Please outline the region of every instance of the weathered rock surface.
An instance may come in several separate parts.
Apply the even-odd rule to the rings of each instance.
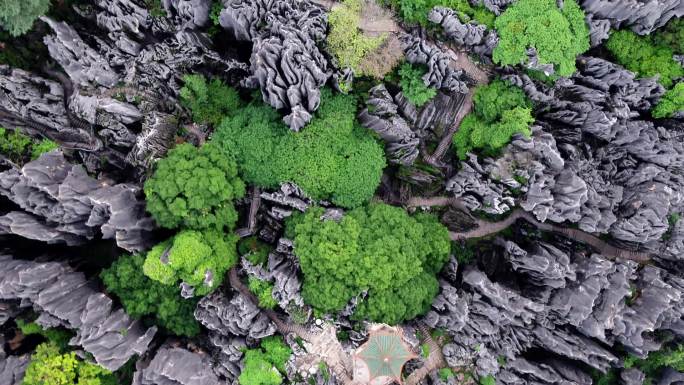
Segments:
[[[82,346],[85,351],[91,353],[97,363],[110,370],[116,370],[126,363],[132,356],[145,353],[156,331],[156,327],[145,329],[140,321],[130,319],[122,309],[114,310],[111,299],[102,293],[97,292],[82,273],[75,272],[66,264],[54,262],[43,263],[14,259],[10,256],[4,255],[0,257],[0,264],[3,268],[3,273],[0,277],[0,299],[13,300],[21,300],[23,305],[32,307],[39,313],[47,313],[55,319],[59,319],[62,326],[76,330],[76,335],[69,344]]]
[[[323,8],[309,1],[287,0],[230,0],[224,2],[224,7],[220,15],[220,23],[236,41],[253,41],[251,61],[251,76],[243,82],[246,87],[260,88],[265,102],[278,109],[285,108],[289,110],[283,121],[293,130],[298,131],[309,121],[320,102],[320,90],[332,74],[329,70],[327,61],[315,42],[325,39],[327,26],[327,17]]]
[[[51,243],[64,242],[68,245],[81,244],[98,236],[107,239],[115,239],[119,247],[131,251],[141,251],[146,249],[149,245],[151,231],[156,227],[153,220],[145,211],[144,203],[140,197],[140,190],[138,186],[123,184],[114,184],[105,180],[99,181],[88,176],[82,166],[68,163],[60,151],[52,151],[25,165],[20,169],[11,169],[0,173],[0,194],[16,204],[23,211],[14,211],[0,217],[0,229],[4,232]]]
[[[664,25],[673,17],[680,17],[684,15],[684,1],[680,0],[623,0],[619,1],[601,0],[583,0],[581,3],[582,8],[595,19],[605,19],[609,21],[614,29],[626,26],[630,27],[634,32],[643,35],[647,34]]]
[[[154,357],[146,368],[139,370],[134,374],[133,385],[218,385],[222,383],[212,370],[207,356],[192,352],[183,348],[163,347],[157,351]]]
[[[271,322],[250,300],[239,294],[229,298],[222,291],[214,291],[216,292],[202,298],[198,304],[194,317],[208,329],[215,331],[224,336],[247,336],[256,339],[260,339],[274,334],[276,330],[275,326]]]
[[[428,66],[428,71],[423,78],[425,84],[429,86],[449,92],[465,94],[468,92],[468,84],[469,80],[464,70],[456,68],[452,66],[452,61],[448,54],[436,46],[427,41],[415,36],[405,34],[399,37],[404,48],[406,59],[409,63],[416,64],[422,64]]]
[[[0,356],[0,384],[13,385],[21,385],[22,383],[25,371],[30,361],[30,357],[27,354],[22,356],[10,356],[6,357]]]
[[[435,7],[430,12],[428,17],[431,22],[438,24],[442,27],[447,38],[451,40],[458,45],[465,48],[481,57],[490,60],[493,51],[500,39],[494,30],[489,30],[483,25],[478,24],[473,21],[466,23],[461,22],[455,11],[449,8],[441,7]],[[507,1],[509,0],[502,0],[501,2]]]

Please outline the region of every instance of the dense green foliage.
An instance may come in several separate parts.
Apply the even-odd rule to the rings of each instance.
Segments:
[[[684,18],[681,17],[677,18],[673,18],[662,28],[652,33],[653,42],[657,45],[670,47],[675,54],[684,54]]]
[[[260,348],[254,349],[250,349],[245,352],[244,367],[238,379],[241,385],[278,385],[282,383],[283,377],[282,375],[285,371],[285,364],[289,358],[292,352],[290,348],[284,344],[282,337],[278,336],[273,336],[262,339]]]
[[[195,74],[183,76],[184,84],[180,91],[180,100],[182,105],[191,111],[193,121],[197,123],[210,123],[214,125],[218,125],[224,117],[229,115],[241,106],[241,101],[239,95],[235,89],[226,85],[220,79],[212,79],[209,83],[203,75]]]
[[[363,59],[370,53],[377,49],[385,41],[386,36],[370,37],[364,35],[359,29],[360,17],[362,10],[362,4],[361,0],[343,0],[341,4],[333,8],[328,15],[328,21],[330,29],[327,38],[327,43],[331,52],[341,67],[350,67],[358,77],[364,74],[359,67]]]
[[[352,95],[334,95],[326,88],[322,93],[321,105],[310,123],[299,132],[292,132],[281,122],[281,118],[275,110],[261,104],[253,103],[235,113],[233,117],[224,120],[214,135],[214,141],[219,143],[227,152],[236,156],[244,180],[259,186],[273,188],[286,181],[293,181],[314,199],[328,199],[339,206],[348,207],[358,206],[372,197],[379,183],[385,163],[383,148],[370,133],[355,121],[356,101]]]
[[[29,137],[20,133],[19,130],[10,130],[0,127],[0,152],[15,162],[19,162],[30,157],[31,160],[37,159],[42,153],[48,152],[58,148],[58,145],[54,142],[48,139],[43,139],[39,142],[35,142]]]
[[[277,302],[275,300],[272,295],[274,285],[268,281],[264,281],[254,277],[249,277],[248,282],[248,286],[251,292],[257,297],[259,302],[259,306],[263,308],[273,309],[277,306]]]
[[[332,220],[321,220],[322,208],[310,208],[306,213],[295,216],[287,224],[287,235],[294,240],[295,248],[304,276],[302,294],[306,302],[319,311],[328,312],[341,310],[351,299],[364,291],[368,292],[367,298],[359,304],[353,318],[396,324],[425,312],[438,291],[436,276],[448,258],[450,247],[448,232],[434,217],[427,215],[410,216],[400,208],[382,204],[372,204],[349,211],[339,222]]]
[[[399,69],[400,85],[403,93],[409,101],[418,107],[422,106],[433,98],[437,93],[435,89],[424,84],[423,76],[426,74],[426,69],[416,66],[415,67],[408,63],[404,63]]]
[[[575,57],[589,49],[589,32],[584,13],[575,0],[564,0],[562,9],[559,9],[555,0],[519,0],[508,7],[495,21],[495,26],[501,40],[493,52],[493,59],[495,63],[503,65],[515,65],[524,63],[528,60],[527,49],[531,47],[536,49],[540,64],[553,64],[556,73],[562,76],[570,76],[575,70]]]
[[[49,9],[50,5],[50,0],[4,0],[0,2],[0,26],[14,36],[20,35],[31,29],[35,20],[46,13]]]
[[[468,0],[390,0],[389,2],[399,10],[399,14],[405,22],[413,24],[419,24],[424,27],[429,27],[428,14],[435,6],[440,6],[453,9],[457,12],[461,20],[465,22],[472,20],[492,28],[494,24],[495,16],[493,13],[482,6],[472,6]]]
[[[250,236],[252,237],[243,238],[238,241],[238,255],[243,256],[253,264],[257,265],[261,265],[267,262],[270,249],[268,245],[262,242],[255,236]]]
[[[153,247],[147,254],[143,267],[144,274],[154,280],[166,285],[177,286],[180,280],[195,288],[194,294],[200,296],[207,294],[212,291],[222,283],[226,271],[237,262],[236,247],[237,237],[233,234],[227,234],[214,230],[201,231],[185,230],[180,232],[174,237]],[[161,259],[168,259],[165,264]]]
[[[665,93],[651,113],[654,118],[664,118],[671,117],[678,112],[684,112],[684,82],[679,82],[670,90]]]
[[[145,259],[142,255],[128,255],[121,257],[108,268],[102,271],[100,275],[108,291],[116,295],[120,300],[130,317],[139,318],[147,315],[154,316],[158,325],[177,335],[195,336],[199,331],[199,326],[193,315],[197,300],[181,298],[179,287],[162,284],[145,276],[143,272],[143,266]]]
[[[182,144],[169,151],[167,157],[158,161],[154,175],[146,181],[144,188],[147,201],[147,209],[161,226],[169,228],[183,227],[195,229],[215,228],[232,230],[237,218],[237,214],[232,201],[245,195],[245,185],[237,176],[237,167],[235,161],[218,147],[210,144],[203,146],[199,149],[189,144]]]
[[[117,385],[118,382],[113,374],[109,371],[97,365],[83,361],[77,358],[74,352],[62,353],[57,345],[48,342],[38,345],[26,370],[22,385]]]
[[[673,50],[668,46],[655,43],[653,36],[640,36],[630,30],[620,30],[613,32],[605,44],[605,46],[612,54],[618,63],[641,77],[652,77],[660,74],[659,82],[667,88],[671,87],[674,79],[684,76],[684,68],[673,59]]]
[[[34,322],[27,322],[21,319],[17,319],[16,324],[24,336],[35,335],[41,335],[48,341],[56,346],[61,350],[65,350],[68,346],[68,342],[73,336],[71,332],[61,329],[55,328],[43,329],[41,326]]]
[[[488,376],[481,377],[478,382],[479,382],[480,385],[495,385],[496,383],[494,376],[490,375],[486,375]]]
[[[460,159],[465,159],[468,152],[474,149],[482,149],[488,155],[494,155],[497,151],[508,143],[514,134],[521,133],[527,136],[531,134],[529,126],[534,120],[531,114],[531,103],[522,90],[501,80],[496,80],[489,84],[480,87],[475,91],[473,111],[466,116],[461,123],[458,132],[454,135],[453,142]]]

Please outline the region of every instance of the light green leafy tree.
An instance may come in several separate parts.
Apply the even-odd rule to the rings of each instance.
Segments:
[[[248,280],[248,286],[251,292],[255,294],[258,299],[260,307],[264,308],[273,309],[277,306],[277,302],[273,297],[273,289],[274,285],[272,283],[250,276]]]
[[[148,252],[143,265],[143,272],[150,278],[163,284],[177,286],[180,281],[187,283],[195,289],[194,294],[200,296],[208,294],[221,284],[226,271],[237,262],[236,248],[237,238],[234,234],[228,234],[215,230],[198,231],[190,230],[183,230],[171,239],[157,245]]]
[[[520,133],[528,137],[531,133],[529,126],[534,120],[531,114],[531,103],[522,90],[500,80],[496,80],[489,84],[480,87],[475,91],[473,111],[465,117],[453,139],[453,143],[460,159],[465,159],[467,153],[475,149],[483,149],[486,155],[493,156],[504,146],[508,143],[514,134]]]
[[[238,92],[233,88],[226,85],[219,79],[213,79],[208,82],[204,76],[199,74],[192,74],[183,76],[184,85],[180,91],[180,100],[182,105],[191,111],[193,120],[197,123],[210,123],[214,125],[218,125],[224,117],[229,115],[241,107],[241,101]]]
[[[26,370],[22,385],[117,385],[118,382],[115,377],[111,372],[95,364],[82,361],[76,357],[75,352],[62,353],[56,345],[48,342],[38,345]]]
[[[245,184],[237,177],[237,166],[230,154],[224,152],[220,147],[209,144],[203,146],[199,149],[189,144],[182,144],[168,152],[167,157],[158,161],[153,176],[146,181],[144,188],[147,201],[147,209],[161,226],[168,228],[184,227],[194,229],[205,229],[210,228],[231,230],[237,219],[237,213],[233,205],[233,201],[245,195]]]
[[[282,337],[278,336],[274,336],[263,339],[260,347],[255,349],[250,349],[245,352],[244,363],[244,367],[238,379],[241,385],[278,385],[282,383],[283,377],[282,375],[285,371],[285,364],[292,353],[291,349],[284,343]]]
[[[2,0],[0,3],[0,27],[8,31],[13,36],[18,36],[26,32],[31,29],[35,20],[46,13],[50,7],[50,0]]]
[[[183,299],[180,295],[180,288],[176,285],[166,285],[147,277],[143,272],[144,256],[139,254],[122,256],[109,267],[101,272],[100,276],[106,287],[108,292],[117,296],[130,316],[136,318],[151,316],[155,318],[155,323],[176,335],[193,336],[200,332],[199,325],[193,315],[197,303],[196,299]]]
[[[234,154],[240,166],[241,174],[245,181],[261,186],[272,188],[286,181],[294,182],[313,198],[330,200],[337,205],[345,207],[357,207],[372,197],[379,183],[385,163],[383,148],[371,134],[355,121],[356,101],[353,95],[334,95],[327,89],[323,89],[320,106],[311,122],[299,132],[290,131],[281,121],[281,117],[271,108],[260,104],[252,104],[240,110],[232,117],[224,120],[215,134],[213,141],[218,143],[228,153]]]
[[[351,298],[367,291],[367,298],[359,304],[354,315],[355,319],[369,319],[373,321],[395,324],[414,317],[425,312],[438,291],[438,284],[435,276],[449,257],[450,245],[448,231],[433,216],[419,215],[412,217],[400,208],[382,204],[371,204],[347,212],[341,220],[321,220],[322,208],[311,208],[304,214],[295,216],[287,224],[287,235],[294,239],[295,248],[304,276],[302,294],[306,302],[319,311],[328,312],[341,310]]]
[[[362,0],[343,0],[339,5],[334,7],[330,12],[328,16],[328,21],[330,29],[327,38],[328,46],[331,52],[337,60],[340,66],[352,68],[357,76],[364,75],[359,66],[365,57],[380,47],[387,36],[371,37],[364,35],[359,28],[362,9]]]
[[[535,48],[541,64],[553,64],[557,75],[568,76],[575,72],[575,60],[577,56],[589,49],[589,32],[584,13],[575,0],[564,0],[562,9],[558,8],[556,0],[519,0],[508,7],[495,21],[495,26],[500,38],[499,43],[493,52],[493,59],[495,63],[503,65],[514,65],[526,63],[528,59],[527,52],[528,48]]]

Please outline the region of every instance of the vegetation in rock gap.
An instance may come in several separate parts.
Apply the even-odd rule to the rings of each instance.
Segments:
[[[304,277],[302,294],[306,302],[321,312],[339,311],[354,297],[367,292],[367,297],[357,307],[354,318],[396,324],[425,312],[438,291],[438,284],[435,276],[449,257],[450,245],[448,231],[432,216],[421,214],[411,217],[403,209],[383,204],[371,204],[347,212],[341,220],[321,220],[323,208],[311,208],[306,213],[293,217],[287,225],[287,236],[293,239]]]
[[[419,24],[424,27],[429,27],[428,13],[436,6],[440,6],[453,9],[458,12],[460,19],[465,22],[473,20],[480,24],[493,28],[496,15],[482,6],[472,6],[468,0],[386,0],[393,6],[398,9],[398,12],[404,21],[410,24]]]
[[[434,88],[425,85],[423,78],[427,71],[425,68],[418,66],[414,66],[408,63],[403,63],[399,70],[400,84],[402,92],[410,102],[418,107],[422,106],[433,98],[437,92]]]
[[[672,87],[674,79],[684,76],[684,68],[673,59],[673,50],[668,46],[659,44],[655,42],[653,36],[640,36],[630,30],[619,30],[611,33],[610,38],[606,41],[605,46],[615,58],[617,62],[629,70],[636,73],[639,77],[651,77],[659,75],[659,82],[667,88]]]
[[[684,18],[681,17],[677,18],[673,18],[662,28],[652,33],[651,35],[655,44],[661,46],[666,46],[671,48],[675,54],[684,54]]]
[[[50,0],[3,0],[0,4],[0,27],[7,31],[13,36],[21,35],[31,29],[35,20],[46,13],[50,7]]]
[[[162,0],[143,0],[143,1],[151,16],[156,17],[161,17],[166,16],[166,12],[164,8],[163,7]]]
[[[194,229],[203,229],[210,228],[231,230],[237,219],[237,213],[233,205],[233,201],[245,195],[245,185],[237,176],[237,166],[232,157],[218,146],[207,144],[198,149],[190,144],[181,144],[169,152],[167,157],[158,161],[154,174],[145,182],[144,189],[147,201],[147,209],[161,226],[168,228],[184,227]]]
[[[237,246],[238,248],[238,255],[243,256],[253,264],[258,265],[262,265],[268,261],[268,256],[271,248],[266,244],[262,242],[255,236],[240,239]]]
[[[273,309],[277,306],[277,302],[275,300],[272,295],[274,286],[272,283],[253,277],[249,277],[248,286],[250,290],[258,299],[260,307],[271,309]]]
[[[37,143],[29,137],[20,133],[19,130],[10,130],[0,127],[0,153],[4,155],[11,160],[20,164],[27,160],[32,160],[36,159],[43,153],[51,151],[59,147],[56,143],[48,139],[43,139]]]
[[[224,120],[215,134],[213,141],[218,142],[227,153],[234,154],[240,166],[241,173],[245,181],[264,187],[273,188],[286,181],[293,181],[314,199],[328,199],[337,205],[345,207],[357,207],[372,197],[379,183],[385,163],[383,148],[368,131],[355,121],[356,101],[352,95],[334,95],[327,89],[322,92],[321,105],[311,122],[299,132],[290,131],[281,121],[280,115],[268,106],[255,102],[236,112],[233,117]]]
[[[636,368],[645,374],[644,385],[651,385],[657,383],[657,380],[662,377],[662,372],[668,367],[680,372],[684,371],[684,345],[678,345],[673,347],[665,347],[660,350],[649,353],[646,359],[642,359],[630,354],[624,357],[624,368]],[[593,372],[594,383],[600,385],[616,385],[620,384],[620,376],[618,370],[611,370],[604,374],[599,372]]]
[[[491,156],[508,143],[514,134],[519,133],[527,136],[531,134],[529,126],[534,120],[531,113],[532,104],[521,89],[500,80],[496,80],[489,84],[480,87],[475,91],[473,111],[464,118],[457,133],[453,136],[453,142],[459,158],[465,159],[467,153],[474,149],[484,150],[485,154]]]
[[[199,296],[205,295],[212,291],[222,283],[226,271],[237,262],[236,248],[237,236],[214,230],[197,231],[191,230],[184,230],[171,239],[157,245],[148,252],[143,265],[144,274],[154,280],[166,285],[176,286],[182,281],[194,288],[194,295]]]
[[[328,46],[333,55],[337,60],[341,67],[350,67],[354,72],[356,76],[365,75],[359,66],[365,57],[379,47],[387,36],[370,37],[365,35],[359,30],[360,20],[360,15],[362,11],[362,0],[345,0],[338,6],[334,7],[328,15],[328,19],[330,30],[327,37]]]
[[[141,254],[122,256],[107,269],[103,270],[100,275],[108,291],[118,297],[127,312],[131,317],[138,318],[145,316],[153,316],[158,325],[177,335],[194,336],[200,331],[199,326],[193,315],[197,301],[193,299],[183,299],[180,295],[180,288],[176,285],[165,285],[149,278],[143,273],[143,266],[145,259]]]
[[[684,113],[684,82],[679,82],[670,90],[665,93],[659,101],[655,108],[651,111],[654,118],[666,118],[674,116],[674,114],[680,112]]]
[[[540,64],[553,64],[556,73],[562,76],[568,76],[575,72],[575,57],[589,49],[589,32],[584,13],[575,0],[564,0],[562,9],[559,9],[556,0],[520,0],[509,6],[495,21],[496,28],[501,40],[493,52],[493,62],[502,65],[514,65],[528,63],[528,48],[536,49]]]
[[[72,338],[73,334],[70,332],[62,329],[54,328],[43,329],[41,326],[34,322],[27,322],[21,319],[17,319],[16,322],[17,326],[24,336],[34,335],[41,335],[48,341],[63,351],[68,347],[68,341]]]
[[[197,123],[209,123],[214,125],[218,125],[224,117],[228,116],[235,111],[241,106],[241,102],[238,92],[233,88],[226,85],[219,79],[213,79],[208,82],[204,76],[199,74],[192,74],[183,76],[184,85],[180,91],[180,100],[182,105],[191,111],[193,121]]]
[[[278,385],[282,383],[286,363],[292,353],[291,349],[284,343],[282,337],[278,336],[274,336],[263,339],[259,348],[245,350],[244,367],[238,379],[240,385]]]
[[[37,346],[35,353],[31,356],[31,360],[26,370],[22,385],[117,385],[118,382],[115,376],[109,371],[96,364],[83,361],[77,358],[74,352],[62,352],[59,347],[53,343],[47,342]]]

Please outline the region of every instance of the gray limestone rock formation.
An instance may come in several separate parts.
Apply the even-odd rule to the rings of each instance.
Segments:
[[[261,89],[264,101],[275,108],[287,108],[289,113],[284,119],[291,129],[298,131],[309,121],[320,102],[320,90],[332,74],[329,70],[327,61],[315,43],[325,38],[327,27],[327,17],[322,7],[308,1],[288,0],[284,1],[272,0],[224,0],[224,7],[220,15],[220,23],[236,41],[253,41],[251,61],[251,76],[242,83],[248,87]]]
[[[408,62],[414,64],[422,64],[428,66],[428,71],[423,78],[425,84],[434,88],[450,92],[465,94],[468,92],[468,86],[469,80],[463,70],[452,67],[449,55],[436,46],[427,41],[415,36],[404,34],[400,38]]]
[[[21,385],[24,377],[24,373],[30,361],[30,357],[26,354],[21,356],[7,356],[9,357],[0,356],[0,384],[7,385]]]
[[[412,130],[408,123],[398,113],[398,107],[384,85],[381,84],[372,88],[369,92],[369,98],[366,102],[367,107],[359,113],[358,120],[363,126],[376,132],[386,143],[385,149],[388,157],[391,162],[407,166],[413,164],[419,154],[419,148],[420,140]]]
[[[250,300],[238,294],[229,299],[223,292],[217,290],[213,293],[202,298],[198,304],[195,313],[195,318],[208,329],[215,331],[224,336],[240,336],[260,339],[274,334],[276,330],[275,326],[271,322]]]
[[[0,227],[6,233],[12,233],[31,239],[35,239],[51,243],[64,242],[68,245],[81,244],[98,236],[107,239],[114,239],[119,247],[132,251],[145,250],[149,245],[151,231],[156,228],[153,220],[145,211],[144,202],[140,199],[140,187],[124,184],[114,184],[105,180],[98,181],[87,175],[82,166],[68,163],[60,151],[52,151],[18,169],[14,168],[0,173],[0,193],[19,207],[23,211],[13,211],[0,218]]]
[[[126,363],[132,356],[145,354],[156,331],[156,327],[145,329],[139,321],[130,319],[122,309],[114,310],[112,300],[104,294],[97,292],[83,274],[72,270],[68,265],[55,262],[43,263],[14,259],[8,255],[0,256],[0,263],[3,267],[3,273],[0,277],[0,299],[11,300],[21,300],[23,306],[32,306],[36,312],[50,314],[53,323],[57,318],[62,326],[76,330],[76,335],[69,344],[82,346],[84,350],[91,354],[97,363],[110,370],[116,370]]]
[[[581,0],[581,7],[596,20],[601,19],[607,19],[615,30],[621,27],[629,27],[635,32],[642,35],[648,34],[654,30],[663,26],[673,17],[680,17],[684,15],[684,1],[680,0],[623,0],[619,1],[603,0]]]
[[[498,44],[499,38],[494,30],[489,30],[483,25],[478,24],[473,21],[466,23],[461,22],[455,11],[449,8],[440,7],[436,7],[427,15],[430,21],[440,25],[447,37],[458,45],[463,47],[483,58],[491,60],[491,56],[494,49]]]
[[[163,347],[157,351],[154,357],[146,368],[139,370],[134,374],[133,385],[218,385],[222,383],[213,371],[206,355],[192,352],[183,348]]]

